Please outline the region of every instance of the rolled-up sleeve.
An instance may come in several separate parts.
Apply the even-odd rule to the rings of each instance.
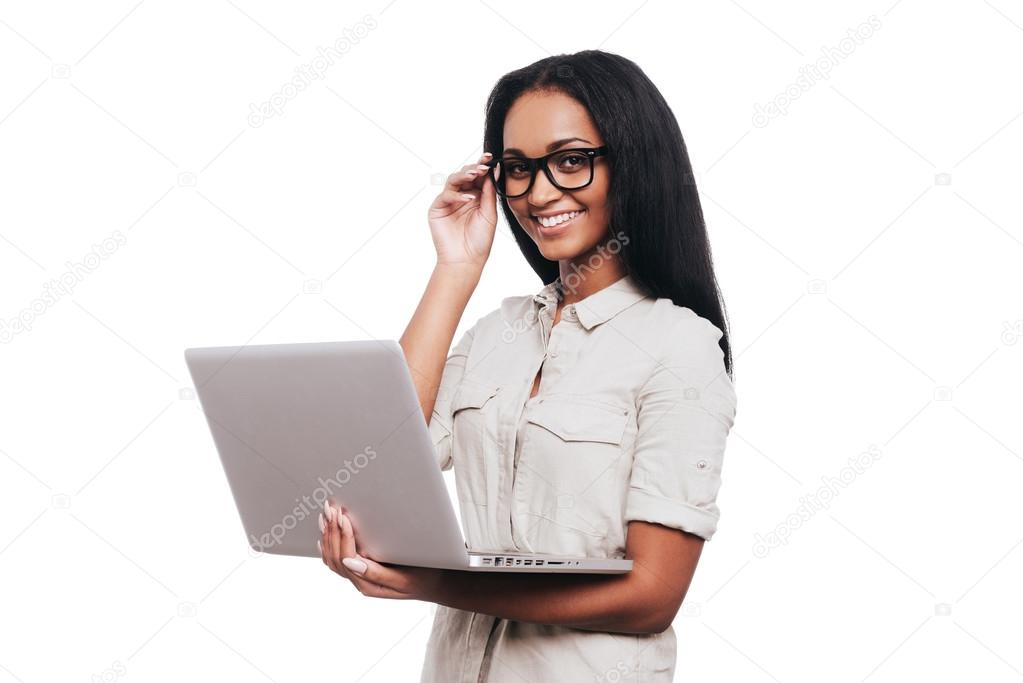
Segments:
[[[452,398],[461,382],[472,343],[475,326],[466,331],[451,351],[446,361],[429,425],[429,430],[436,454],[437,462],[443,472],[452,468]]]
[[[667,346],[652,374],[640,390],[637,399],[637,440],[626,506],[625,521],[637,520],[657,523],[689,532],[710,540],[716,530],[720,514],[716,501],[720,484],[726,438],[734,422],[736,410],[736,393],[725,368],[723,352],[719,345],[722,331],[705,318],[694,316],[681,321],[666,338]]]

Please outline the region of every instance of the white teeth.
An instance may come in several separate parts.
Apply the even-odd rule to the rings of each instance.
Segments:
[[[539,223],[545,227],[553,227],[573,218],[582,212],[577,211],[573,211],[566,213],[551,217],[534,217]]]

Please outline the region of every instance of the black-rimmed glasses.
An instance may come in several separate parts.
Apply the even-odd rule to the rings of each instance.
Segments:
[[[537,170],[542,168],[549,181],[556,187],[565,191],[577,190],[588,186],[593,180],[594,158],[607,154],[609,148],[605,145],[595,148],[578,148],[559,150],[538,158],[531,158],[512,156],[491,160],[485,164],[490,167],[488,172],[498,193],[507,198],[518,198],[529,192],[535,179]]]

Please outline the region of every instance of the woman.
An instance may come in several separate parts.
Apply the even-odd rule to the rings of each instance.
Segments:
[[[690,585],[704,542],[712,537],[720,515],[716,502],[726,438],[735,416],[730,349],[697,190],[683,139],[674,116],[658,90],[632,61],[598,50],[547,58],[502,77],[488,99],[483,157],[450,176],[428,213],[438,261],[422,299],[401,340],[443,470],[453,468],[466,537],[471,549],[632,558],[634,570],[622,575],[494,574],[383,566],[358,553],[348,515],[328,505],[321,520],[323,561],[367,596],[425,600],[437,604],[422,681],[671,681],[677,644],[671,624]],[[499,308],[477,321],[447,354],[457,326],[489,255],[496,230],[498,200],[522,252],[545,285],[536,295],[506,297]]]

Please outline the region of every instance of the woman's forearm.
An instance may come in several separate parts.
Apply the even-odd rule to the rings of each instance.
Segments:
[[[483,613],[511,620],[600,631],[637,634],[656,633],[665,629],[663,616],[647,597],[640,574],[632,572],[620,575],[525,573],[494,573],[445,570],[438,593],[433,601],[452,608]]]
[[[482,271],[482,266],[437,264],[417,308],[399,342],[402,348],[414,382],[425,419],[429,423],[451,343],[465,308],[479,281]]]

